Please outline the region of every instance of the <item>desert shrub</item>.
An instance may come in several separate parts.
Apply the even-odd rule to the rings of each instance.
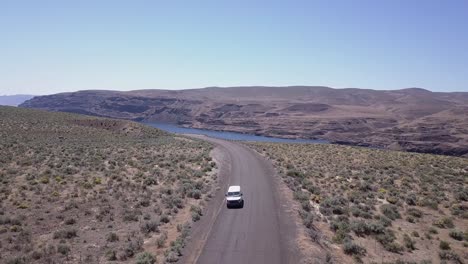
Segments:
[[[384,247],[387,251],[395,253],[399,253],[403,251],[403,246],[402,246],[396,242],[390,242],[392,243],[385,244]]]
[[[166,214],[164,214],[160,216],[160,222],[165,223],[169,223],[170,221],[170,219],[168,215]]]
[[[149,199],[148,198],[144,198],[139,202],[139,205],[143,206],[141,207],[146,207],[150,206],[151,203]]]
[[[342,197],[337,196],[337,197],[326,198],[323,202],[320,203],[320,212],[325,215],[333,215],[331,214],[340,215],[347,215],[348,213],[348,206],[347,208],[348,202],[349,201]]]
[[[415,223],[415,221],[416,221],[414,217],[410,216],[409,216],[405,219],[410,223]]]
[[[380,209],[382,213],[383,214],[390,219],[393,220],[401,218],[401,216],[396,205],[390,204],[385,204],[381,206]]]
[[[72,225],[76,223],[76,220],[73,218],[69,218],[65,220],[65,224],[68,225]]]
[[[464,239],[464,235],[463,232],[456,230],[452,230],[449,232],[449,236],[456,240],[461,241]]]
[[[454,198],[459,202],[464,201],[468,201],[468,188],[460,186],[454,192]]]
[[[334,231],[335,233],[332,239],[333,241],[334,242],[340,244],[344,242],[345,240],[350,238],[349,231],[350,233],[350,226],[348,218],[345,216],[340,216],[333,218],[330,222],[330,229]]]
[[[385,199],[391,204],[395,204],[399,201],[398,198],[398,197],[393,196],[389,196]]]
[[[345,240],[343,246],[343,250],[345,254],[350,255],[364,256],[366,253],[366,249],[354,243],[350,240]]]
[[[441,228],[453,228],[454,226],[454,224],[452,219],[447,217],[444,217],[440,219],[433,223],[433,225],[438,227]]]
[[[66,229],[62,230],[59,230],[54,232],[53,237],[55,239],[70,239],[76,237],[77,237],[77,230],[75,229]]]
[[[68,255],[68,254],[71,250],[69,246],[65,244],[59,244],[57,247],[57,252],[63,255]]]
[[[364,221],[360,220],[355,220],[357,221],[352,221],[350,225],[350,229],[358,236],[365,236],[370,234],[371,233],[371,229],[368,223]]]
[[[31,258],[34,260],[38,260],[42,258],[42,253],[37,251],[33,251],[31,254]]]
[[[176,252],[172,251],[169,251],[166,256],[165,261],[169,263],[174,263],[178,261],[179,259],[179,257]]]
[[[311,194],[320,194],[320,187],[317,186],[313,184],[310,180],[306,179],[305,178],[302,182],[302,184],[303,188],[307,189]]]
[[[157,221],[147,221],[143,223],[140,228],[141,232],[145,234],[148,234],[152,232],[158,232],[159,230],[159,222]]]
[[[333,218],[330,222],[330,227],[333,231],[342,230],[349,232],[350,229],[349,224],[349,219],[345,216],[340,216]]]
[[[443,260],[450,260],[456,263],[462,264],[463,262],[462,260],[455,252],[451,251],[444,250],[439,252],[439,257]]]
[[[310,198],[310,194],[306,192],[302,191],[298,190],[300,191],[295,191],[293,194],[294,199],[302,203],[303,202],[309,202]]]
[[[287,176],[297,178],[303,178],[305,177],[304,173],[301,172],[297,170],[288,170],[286,174]]]
[[[434,210],[437,210],[438,208],[438,201],[434,199],[427,197],[425,197],[423,198],[417,202],[417,205],[430,208]]]
[[[444,241],[441,240],[439,244],[439,248],[443,250],[449,250],[450,248],[450,244],[448,242]]]
[[[111,261],[115,261],[117,260],[117,256],[115,251],[113,250],[107,250],[105,254],[105,256],[106,260]]]
[[[423,214],[422,211],[421,211],[416,208],[410,207],[412,208],[408,208],[406,212],[407,212],[408,215],[418,218],[421,218]]]
[[[305,211],[303,211],[302,210],[301,215],[303,222],[304,226],[308,227],[306,228],[311,228],[313,227],[314,215],[313,213]]]
[[[192,217],[192,221],[195,222],[199,221],[201,218],[201,216],[196,212],[192,212],[191,215]]]
[[[108,234],[106,238],[107,241],[110,242],[114,242],[119,241],[119,237],[116,233],[112,232]]]
[[[6,261],[6,264],[26,264],[27,262],[25,257],[14,257]]]
[[[416,205],[417,202],[417,198],[415,193],[410,193],[405,197],[405,201],[408,205],[412,206]]]
[[[136,210],[125,210],[123,213],[123,221],[128,222],[135,221],[135,222],[139,220],[139,215],[141,215],[141,212],[139,212]]]
[[[308,200],[306,201],[301,202],[302,209],[308,212],[312,211],[311,210],[311,205],[309,201]]]
[[[165,243],[167,239],[167,232],[164,232],[157,240],[157,247],[160,248],[164,247]]]
[[[195,205],[192,205],[190,209],[192,217],[192,221],[196,222],[196,221],[200,220],[200,219],[202,215],[202,211],[200,207]]]
[[[352,215],[356,217],[360,217],[368,219],[370,219],[372,218],[372,214],[368,212],[361,209],[361,208],[357,206],[353,206],[349,208]]]
[[[155,257],[151,254],[147,252],[143,252],[143,253],[138,254],[136,258],[136,264],[152,264],[156,263],[156,261]]]
[[[468,219],[468,206],[467,206],[463,204],[454,204],[453,206],[452,204],[451,211],[452,215],[457,216],[459,216],[465,219]]]
[[[163,199],[163,203],[166,205],[166,208],[173,208],[175,207],[180,209],[184,208],[184,204],[183,200],[179,197],[171,195],[172,196],[168,196]],[[192,193],[191,195],[193,195]]]
[[[415,243],[411,238],[409,235],[405,234],[404,234],[403,238],[404,244],[407,249],[411,251],[416,249],[415,247]]]
[[[156,185],[158,185],[158,182],[156,178],[152,177],[147,177],[143,180],[143,184],[147,186]]]
[[[378,219],[378,223],[385,227],[386,227],[390,226],[392,221],[390,221],[392,220],[383,215],[380,215],[375,218]]]
[[[139,238],[137,240],[133,241],[129,241],[125,246],[123,250],[123,255],[121,256],[124,259],[131,257],[133,257],[137,252],[141,250],[143,243],[143,239]]]
[[[382,233],[375,236],[375,239],[381,244],[385,247],[388,244],[392,243],[395,239],[396,238],[394,233],[393,231],[389,229],[384,229],[386,230]]]
[[[195,189],[191,191],[191,195],[190,196],[195,199],[200,199],[202,195],[201,191],[197,189]]]

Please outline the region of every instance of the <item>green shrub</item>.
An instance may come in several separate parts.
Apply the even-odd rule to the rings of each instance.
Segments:
[[[164,247],[165,243],[167,239],[167,232],[164,232],[157,240],[157,247],[160,248]]]
[[[70,218],[66,220],[65,219],[65,224],[68,225],[72,225],[76,223],[76,220],[74,218]]]
[[[160,221],[160,222],[165,223],[169,223],[170,221],[170,219],[168,215],[167,214],[163,214],[162,216],[161,214]]]
[[[196,189],[191,192],[191,197],[198,200],[199,199],[201,198],[202,194],[200,190]]]
[[[451,248],[449,243],[445,241],[440,241],[439,248],[443,250],[449,250]]]
[[[345,254],[350,255],[364,256],[366,253],[366,249],[354,243],[349,240],[345,240],[343,246],[343,250]]]
[[[358,236],[363,236],[368,235],[371,233],[371,229],[368,223],[365,222],[361,220],[355,220],[357,221],[352,221],[350,225],[350,229]]]
[[[342,197],[338,196],[330,198],[326,198],[323,202],[320,203],[320,212],[325,215],[333,215],[331,214],[338,215],[347,215],[348,213],[348,200]]]
[[[143,253],[138,254],[136,258],[136,264],[152,264],[156,263],[156,261],[155,257],[151,254],[147,252],[143,252]]]
[[[116,252],[113,250],[108,250],[107,252],[106,250],[105,256],[108,261],[116,261],[117,259]]]
[[[403,238],[404,244],[407,249],[411,251],[416,249],[415,244],[415,243],[411,238],[409,235],[405,234],[404,234]]]
[[[6,261],[6,264],[26,264],[27,262],[25,258],[26,257],[14,257]]]
[[[75,229],[65,229],[63,230],[55,231],[53,235],[53,238],[56,239],[69,239],[73,238],[77,236],[77,230]]]
[[[416,218],[421,218],[423,214],[422,211],[421,211],[416,208],[410,207],[412,208],[408,208],[406,212],[407,212],[407,214]]]
[[[454,228],[454,224],[452,219],[447,217],[444,217],[440,219],[433,223],[433,225],[438,227],[441,228]]]
[[[192,221],[195,222],[199,220],[200,220],[200,219],[202,215],[202,211],[200,207],[198,206],[192,205],[190,211],[191,211]]]
[[[141,232],[145,234],[148,234],[152,232],[158,232],[159,228],[159,222],[157,221],[147,221],[143,223],[140,228]]]
[[[57,252],[62,254],[63,255],[69,255],[67,254],[71,251],[70,247],[64,244],[59,244],[57,247]]]
[[[306,192],[302,191],[295,191],[293,194],[293,198],[298,201],[302,203],[303,202],[309,202],[310,198],[310,194]]]
[[[384,247],[387,251],[395,253],[399,253],[403,251],[403,246],[402,246],[396,242],[390,242],[392,243],[385,244]]]
[[[106,238],[107,241],[110,242],[114,242],[119,241],[119,237],[116,233],[112,232],[108,234]]]
[[[461,241],[464,239],[464,235],[463,232],[456,230],[452,230],[449,232],[449,236],[456,240]]]
[[[304,226],[310,229],[311,228],[313,227],[314,215],[313,213],[305,211],[303,211],[302,210],[301,215],[303,222]]]
[[[387,217],[392,220],[395,220],[401,218],[401,216],[396,205],[390,204],[385,204],[380,207],[381,212]]]
[[[454,252],[453,251],[449,251],[445,250],[446,251],[440,251],[439,253],[439,257],[443,260],[451,260],[456,263],[462,264],[463,262],[461,258]]]

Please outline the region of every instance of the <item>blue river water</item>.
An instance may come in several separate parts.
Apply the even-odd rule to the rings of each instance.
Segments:
[[[209,130],[192,128],[188,128],[180,127],[176,125],[165,123],[144,123],[147,125],[158,128],[165,131],[173,133],[186,134],[195,134],[204,135],[216,138],[231,140],[247,141],[264,142],[289,143],[306,143],[325,144],[329,142],[324,140],[300,139],[289,139],[261,136],[251,134],[247,134],[235,132],[230,132]]]

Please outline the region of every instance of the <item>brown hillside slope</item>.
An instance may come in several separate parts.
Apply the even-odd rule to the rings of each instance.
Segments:
[[[192,222],[199,220],[204,201],[216,185],[215,173],[211,170],[216,166],[209,155],[212,146],[201,141],[178,137],[144,125],[126,120],[117,120],[64,113],[53,113],[35,110],[0,106],[0,263],[135,263],[138,259],[152,255],[160,263],[177,260]]]
[[[418,88],[384,91],[351,88],[347,89],[334,89],[326,87],[293,86],[291,87],[238,87],[222,88],[214,87],[174,91],[168,90],[139,90],[126,92],[108,91],[84,91],[36,97],[22,104],[21,106],[56,111],[74,112],[93,115],[130,119],[141,121],[162,121],[171,122],[190,127],[234,131],[289,138],[317,138],[324,139],[337,143],[462,156],[468,154],[468,134],[466,130],[468,126],[468,93],[437,93]]]

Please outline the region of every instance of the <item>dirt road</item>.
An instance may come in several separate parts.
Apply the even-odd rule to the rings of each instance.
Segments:
[[[295,245],[296,226],[288,215],[287,204],[282,201],[272,166],[259,155],[241,144],[218,139],[200,137],[217,145],[215,151],[220,169],[219,174],[220,188],[208,204],[204,218],[193,227],[191,238],[188,243],[184,256],[179,263],[219,264],[260,263],[299,263],[300,255]],[[244,195],[245,205],[243,209],[227,209],[224,200],[224,194],[229,185],[240,185]]]

